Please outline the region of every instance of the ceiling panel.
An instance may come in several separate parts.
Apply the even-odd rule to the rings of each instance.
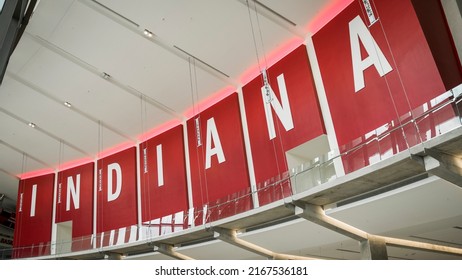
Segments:
[[[451,227],[443,228],[422,233],[415,236],[416,239],[420,239],[423,242],[431,242],[440,243],[445,242],[451,246],[455,246],[462,247],[462,228],[458,224],[462,223],[462,219],[460,219],[458,223]]]
[[[2,155],[0,158],[0,164],[2,172],[10,175],[11,176],[18,176],[23,173],[34,170],[39,170],[49,168],[48,166],[33,159],[22,153],[13,146],[5,143],[1,139],[0,146],[0,154]]]
[[[29,64],[21,72],[22,77],[42,88],[59,100],[70,102],[76,110],[80,111],[91,117],[91,118],[104,123],[118,131],[128,140],[132,139],[132,135],[140,134],[141,121],[140,114],[141,102],[140,98],[125,90],[111,80],[107,80],[52,52],[43,48]],[[155,123],[162,124],[173,117],[160,110],[156,110],[156,114]]]
[[[120,83],[130,87],[157,100],[174,110],[182,111],[184,105],[179,107],[175,104],[175,100],[182,100],[184,92],[187,92],[189,78],[187,61],[160,47],[143,36],[141,32],[137,33],[117,23],[84,5],[77,2],[70,10],[67,16],[53,36],[52,43],[64,49],[71,54],[100,70],[109,74]],[[178,94],[169,94],[170,98],[165,98],[165,89]],[[86,18],[85,22],[81,20],[82,16]],[[178,69],[185,69],[179,72]]]
[[[8,112],[1,111],[0,114],[0,131],[5,131],[2,135],[2,141],[9,144],[7,145],[16,151],[22,151],[27,155],[43,164],[48,168],[52,168],[56,167],[58,162],[86,156],[80,152],[72,149],[67,154],[65,159],[60,155],[61,143],[57,140],[47,134],[40,127],[38,123],[36,128],[29,127],[27,123],[17,119]],[[25,171],[32,171],[29,166],[26,166]]]
[[[250,232],[246,234],[242,234],[242,239],[258,245],[278,253],[282,252],[293,251],[303,248],[309,248],[326,245],[338,241],[347,240],[344,236],[303,219],[299,219],[294,221],[276,226],[270,228],[272,230],[264,229],[254,232]],[[272,236],[279,236],[278,242],[274,242]]]
[[[294,37],[292,32],[261,15],[257,16],[251,11],[252,24],[249,15],[249,10],[246,5],[238,1],[217,1],[211,0],[189,1],[184,0],[172,1],[170,5],[162,5],[160,1],[140,1],[140,6],[149,11],[149,13],[140,13],[133,9],[127,1],[100,1],[121,15],[132,19],[143,27],[148,29],[164,41],[180,48],[236,80],[244,72],[249,68],[257,66],[257,58],[256,51],[259,51],[259,60],[263,65],[264,59],[263,52],[276,49]]]
[[[22,118],[29,120],[38,125],[45,131],[82,151],[82,156],[89,155],[97,151],[97,144],[98,124],[91,120],[79,114],[62,104],[7,76],[0,91],[0,101],[4,109],[14,113],[21,112]],[[34,104],[40,104],[40,106],[34,106]]]
[[[37,7],[34,12],[32,17],[27,27],[27,31],[42,37],[47,38],[52,35],[56,28],[66,16],[68,10],[75,0],[61,0],[57,1],[53,0],[40,0]]]
[[[437,177],[430,177],[430,178],[408,185],[407,187],[388,192],[357,203],[354,203],[331,210],[328,213],[334,217],[352,225],[359,227],[371,233],[390,231],[397,229],[443,220],[448,217],[462,216],[462,189],[452,184]],[[360,204],[365,207],[355,207]],[[400,220],[395,218],[400,216]]]
[[[308,31],[308,25],[311,19],[316,18],[317,15],[319,15],[323,8],[329,5],[333,5],[338,0],[318,0],[314,1],[300,0],[288,0],[284,1],[274,0],[259,0],[262,4],[272,10],[277,11],[278,14],[294,23],[299,28],[306,32]]]
[[[8,65],[8,72],[13,73],[18,73],[36,53],[41,47],[39,44],[24,36],[19,42],[13,53],[10,57],[10,61]]]

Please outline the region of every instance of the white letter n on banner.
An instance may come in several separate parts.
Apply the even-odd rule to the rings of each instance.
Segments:
[[[74,204],[75,209],[79,209],[80,197],[80,174],[77,174],[76,179],[76,183],[75,185],[72,176],[67,177],[67,185],[66,204],[66,211],[70,211],[70,203],[71,197]]]
[[[277,78],[278,87],[281,99],[281,104],[277,99],[272,88],[270,86],[269,88],[271,92],[270,93],[273,97],[270,103],[266,102],[267,99],[265,86],[261,87],[262,98],[265,110],[266,117],[269,136],[270,141],[276,137],[275,127],[272,113],[270,108],[273,108],[276,114],[287,132],[288,131],[294,128],[294,127],[288,96],[284,76],[285,75],[281,74]]]

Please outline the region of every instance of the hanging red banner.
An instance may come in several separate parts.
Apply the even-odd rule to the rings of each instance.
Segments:
[[[241,119],[237,94],[235,93],[212,106],[187,121],[188,142],[191,173],[193,204],[196,211],[203,211],[205,205],[207,205],[206,213],[199,213],[194,224],[199,224],[208,219],[208,215],[212,215],[215,219],[220,218],[215,215],[220,212],[220,217],[243,211],[250,208],[250,184],[243,138]],[[237,199],[241,202],[232,205],[227,202]]]
[[[51,254],[50,248],[52,225],[53,201],[53,191],[55,174],[48,174],[37,177],[25,179],[19,182],[18,195],[16,213],[16,222],[13,247],[16,248],[12,257],[21,258],[45,255]]]
[[[185,156],[183,136],[183,126],[179,125],[140,144],[140,166],[142,221],[149,224],[149,221],[180,212],[188,210],[188,201]]]

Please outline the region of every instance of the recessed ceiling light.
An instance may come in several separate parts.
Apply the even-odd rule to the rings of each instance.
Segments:
[[[143,33],[144,33],[144,35],[150,38],[153,36],[153,33],[150,31],[146,29],[145,29]]]
[[[27,124],[29,125],[29,126],[33,128],[34,128],[37,126],[33,123],[31,122]]]
[[[104,79],[109,79],[111,77],[108,73],[104,72],[103,71],[102,76]]]
[[[73,107],[71,106],[73,105],[69,102],[64,102],[64,105],[69,108]]]

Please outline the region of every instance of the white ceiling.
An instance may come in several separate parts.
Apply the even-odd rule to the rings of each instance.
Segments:
[[[304,40],[309,33],[312,23],[320,22],[319,13],[351,1],[331,0],[264,0],[259,2],[242,0],[177,0],[163,1],[143,0],[135,1],[113,0],[40,0],[29,24],[10,60],[0,91],[0,193],[6,193],[5,208],[14,207],[17,194],[17,177],[21,174],[46,170],[60,170],[66,163],[97,158],[98,154],[111,148],[135,144],[141,136],[157,128],[168,127],[190,117],[192,108],[211,98],[218,98],[239,88],[258,73],[258,67],[280,54],[282,50]],[[144,34],[145,28],[155,35],[150,38]],[[72,109],[64,106],[64,102],[72,103]],[[34,129],[27,125],[31,122],[37,125]],[[111,76],[107,79],[103,78],[104,73]]]

